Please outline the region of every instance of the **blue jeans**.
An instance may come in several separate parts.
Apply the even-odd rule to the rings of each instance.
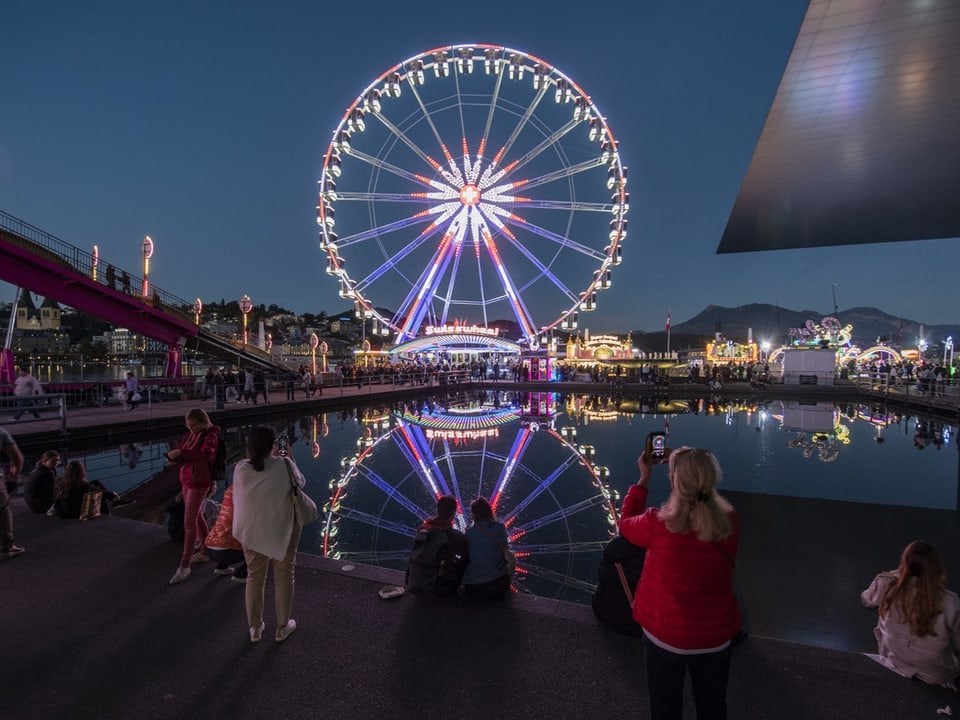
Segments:
[[[723,650],[711,653],[684,655],[671,652],[656,645],[645,636],[643,640],[652,720],[682,720],[683,688],[688,669],[691,677],[692,689],[698,720],[727,720],[726,693],[729,673],[731,650],[729,646]]]
[[[35,419],[39,419],[40,416],[34,405],[34,401],[30,399],[19,399],[14,401],[17,409],[13,417],[13,420],[19,420],[24,413],[25,409],[30,408]]]

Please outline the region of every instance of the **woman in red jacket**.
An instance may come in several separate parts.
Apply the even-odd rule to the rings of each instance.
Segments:
[[[199,408],[193,408],[186,414],[185,421],[187,432],[182,438],[177,448],[167,453],[167,459],[179,466],[179,479],[182,487],[184,504],[184,544],[180,565],[169,584],[177,584],[187,579],[191,573],[190,564],[197,562],[208,562],[210,558],[202,552],[208,528],[200,510],[202,500],[208,493],[213,483],[210,466],[215,460],[219,440],[220,428],[212,424],[206,412]],[[197,542],[201,551],[196,552]]]
[[[634,601],[633,616],[643,629],[652,720],[679,720],[682,716],[682,697],[686,671],[690,672],[698,720],[726,718],[726,697],[731,641],[741,629],[741,619],[731,583],[739,539],[739,518],[729,503],[715,491],[722,473],[715,457],[707,450],[682,447],[669,453],[670,498],[659,508],[645,509],[652,462],[643,456],[639,458],[640,480],[628,490],[621,512],[620,534],[632,543],[648,549]]]

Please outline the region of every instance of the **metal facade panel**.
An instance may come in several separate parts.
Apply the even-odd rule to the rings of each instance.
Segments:
[[[718,249],[719,253],[960,237],[960,0],[813,0],[808,10]]]

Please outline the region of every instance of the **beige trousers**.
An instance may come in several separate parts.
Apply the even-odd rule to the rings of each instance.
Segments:
[[[248,623],[251,628],[260,626],[263,621],[264,594],[268,567],[272,562],[274,573],[274,593],[277,628],[285,626],[290,618],[294,591],[294,574],[296,563],[296,553],[302,528],[295,523],[290,541],[283,559],[277,561],[248,548],[243,548],[248,570],[248,574],[245,592],[245,601]]]

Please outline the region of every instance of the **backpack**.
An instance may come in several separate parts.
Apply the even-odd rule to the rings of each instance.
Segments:
[[[406,572],[406,590],[413,594],[448,595],[456,592],[458,582],[456,563],[452,558],[448,558],[450,551],[448,533],[446,529],[427,529],[421,528],[416,533]]]
[[[636,589],[641,575],[646,553],[645,548],[635,546],[620,535],[608,542],[604,548],[598,574],[598,583],[592,599],[592,605],[594,612],[600,621],[618,632],[630,635],[639,636],[643,634],[641,626],[632,619],[632,595]],[[624,581],[628,587],[624,589]]]
[[[226,451],[225,444],[222,439],[218,436],[216,453],[213,461],[209,466],[212,479],[215,483],[224,480],[226,475]]]

